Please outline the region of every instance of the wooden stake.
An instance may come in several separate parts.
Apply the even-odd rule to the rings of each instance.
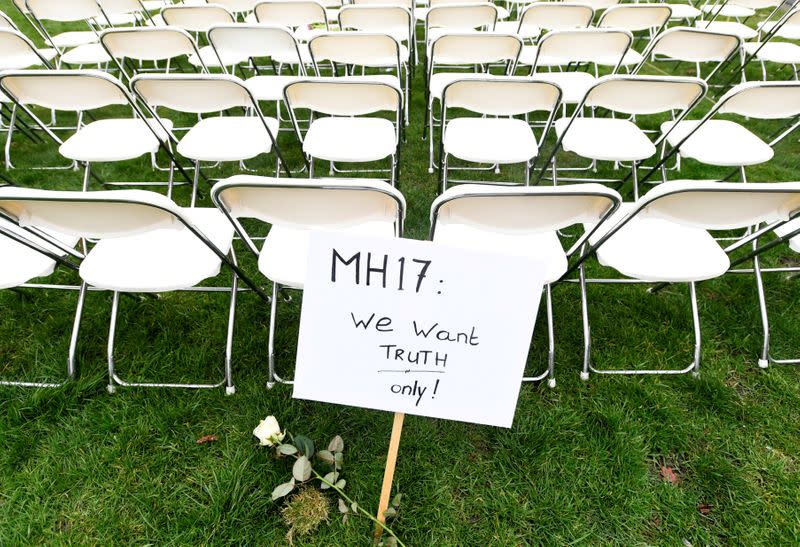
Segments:
[[[393,479],[395,470],[397,457],[402,431],[404,419],[404,413],[396,412],[394,417],[387,458],[379,504],[377,518],[382,523],[386,522],[385,512],[388,508],[392,490]],[[383,527],[377,524],[374,536],[375,542],[379,541],[383,532]]]

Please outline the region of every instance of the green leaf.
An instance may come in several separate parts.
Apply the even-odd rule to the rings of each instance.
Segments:
[[[342,479],[335,483],[335,486],[341,490],[345,488],[346,482],[346,480]]]
[[[328,483],[332,484],[335,483],[338,477],[338,473],[334,472],[330,472],[324,476],[324,481],[328,481],[327,482],[322,482],[320,488],[322,489],[326,489],[330,488],[329,484],[326,483]]]
[[[313,441],[309,438],[305,436],[301,435],[294,436],[295,445],[301,453],[310,459],[314,454],[314,445]]]
[[[397,512],[395,508],[393,507],[388,507],[384,512],[384,516],[388,518],[396,516]]]
[[[327,449],[331,452],[342,452],[344,449],[344,444],[343,440],[340,435],[336,435],[330,442]]]
[[[312,468],[309,459],[305,456],[300,456],[295,463],[292,470],[293,478],[301,482],[307,481],[310,477]]]
[[[335,459],[334,454],[327,450],[321,450],[316,454],[319,459],[326,463],[331,464],[335,464]]]
[[[338,509],[341,513],[346,514],[349,512],[349,509],[345,502],[340,498],[338,498]]]
[[[288,444],[280,444],[278,447],[278,453],[285,455],[292,455],[298,452],[298,449],[294,445]]]
[[[401,503],[401,501],[403,494],[401,493],[397,493],[391,502],[391,505],[395,507],[399,507]]]
[[[343,466],[343,456],[342,452],[336,452],[335,455],[335,469],[337,470],[341,470]]]
[[[291,479],[290,481],[279,485],[274,489],[271,495],[273,501],[283,497],[290,493],[295,487],[295,480]]]

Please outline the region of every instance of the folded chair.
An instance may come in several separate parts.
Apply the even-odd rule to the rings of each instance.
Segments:
[[[31,21],[49,45],[58,51],[58,67],[64,64],[80,67],[84,65],[95,65],[99,68],[110,61],[108,55],[99,43],[96,22],[106,19],[96,0],[26,0],[25,4]],[[75,31],[67,31],[52,35],[45,26],[44,21],[50,21],[54,23],[82,23],[87,26],[89,30]]]
[[[800,123],[794,118],[800,114],[800,82],[782,82],[751,82],[737,85],[724,94],[702,119],[663,123],[661,129],[671,147],[676,148],[680,157],[691,158],[704,164],[725,167],[737,167],[742,183],[747,181],[745,166],[756,165],[769,161],[774,155],[773,147],[787,137]],[[720,117],[729,114],[760,120],[783,120],[787,125],[766,139],[761,138],[737,121]]]
[[[729,254],[711,234],[709,230],[735,230],[765,223],[774,228],[778,223],[788,221],[800,212],[800,183],[752,183],[747,185],[709,181],[680,180],[668,182],[657,186],[636,202],[622,205],[612,220],[604,224],[589,237],[587,249],[571,269],[579,268],[585,341],[582,379],[587,380],[590,373],[635,375],[648,374],[699,374],[701,358],[701,333],[696,294],[696,283],[719,277],[726,273],[731,265]],[[669,283],[688,283],[694,333],[694,347],[693,358],[688,366],[675,369],[658,368],[648,369],[599,369],[592,365],[587,292],[587,282],[664,284]],[[595,253],[601,265],[613,268],[627,279],[585,279],[584,259]]]
[[[11,126],[6,142],[6,167],[11,168],[10,146],[13,134],[13,122],[19,108],[38,124],[59,147],[59,154],[75,163],[84,163],[83,190],[89,189],[92,163],[132,160],[146,154],[154,155],[161,147],[171,154],[165,143],[169,124],[164,128],[158,126],[153,119],[145,119],[125,87],[115,78],[107,73],[90,69],[79,70],[45,70],[7,71],[0,74],[0,90],[15,102]],[[34,106],[77,113],[78,118],[76,130],[64,141],[30,110]],[[98,110],[122,105],[130,109],[132,116],[100,119],[94,117]],[[129,184],[125,183],[105,183],[110,184]]]
[[[257,257],[259,271],[272,282],[272,294],[269,329],[268,356],[269,370],[268,387],[272,387],[275,382],[292,383],[276,373],[275,338],[279,291],[287,289],[302,290],[305,284],[309,235],[314,230],[338,231],[356,234],[386,237],[401,237],[406,207],[405,200],[400,192],[385,182],[373,179],[324,179],[292,180],[244,175],[238,175],[220,181],[213,187],[211,197],[217,206],[228,218],[250,251]],[[256,219],[272,225],[260,251],[238,219]]]
[[[481,80],[476,79],[456,80],[445,87],[442,98],[440,147],[441,185],[442,192],[447,190],[449,180],[450,156],[469,162],[494,165],[524,163],[525,173],[524,184],[528,185],[530,181],[530,170],[549,132],[560,104],[561,91],[555,84],[517,77],[494,77]],[[548,118],[538,140],[528,120],[529,115],[538,112],[544,112]],[[449,119],[448,109],[463,109],[478,115],[473,117],[460,116]]]
[[[399,171],[399,146],[402,130],[403,97],[401,89],[395,85],[383,82],[337,78],[333,77],[297,81],[286,86],[284,93],[295,131],[308,165],[309,179],[314,177],[314,158],[330,161],[331,174],[337,162],[348,163],[369,163],[391,158],[390,181],[392,186],[398,185]],[[309,127],[304,133],[300,127],[298,110],[308,110],[310,114]],[[395,119],[373,116],[386,111]]]
[[[242,80],[232,75],[204,74],[143,74],[132,78],[131,88],[177,146],[175,151],[194,162],[194,172],[191,205],[195,205],[200,175],[200,165],[202,161],[213,162],[231,161],[242,162],[262,154],[270,154],[274,149],[276,157],[276,174],[282,167],[289,173],[277,143],[278,121],[274,118],[264,116],[251,92]],[[156,112],[161,107],[174,111],[209,116],[200,119],[180,139],[170,130],[170,123],[162,111]],[[243,115],[209,115],[240,107],[244,111]]]
[[[233,227],[218,210],[211,208],[183,209],[162,195],[140,190],[120,190],[89,192],[65,192],[5,187],[0,189],[0,211],[22,226],[32,226],[95,241],[80,264],[79,273],[83,283],[91,288],[113,292],[108,347],[109,392],[113,393],[118,386],[212,388],[225,385],[227,395],[235,391],[232,378],[231,355],[238,278],[244,280],[251,288],[268,301],[269,297],[240,271],[232,253]],[[230,299],[226,344],[224,380],[216,384],[148,383],[123,381],[116,371],[114,350],[121,293],[156,293],[199,290],[229,293]],[[218,276],[224,262],[233,270],[232,287],[197,287],[204,281]]]
[[[637,166],[643,161],[655,155],[664,138],[661,134],[653,142],[637,124],[637,116],[647,116],[667,113],[674,116],[678,123],[696,106],[706,93],[706,84],[700,78],[668,76],[612,75],[602,77],[591,87],[571,117],[565,117],[554,122],[558,139],[553,151],[552,177],[555,185],[560,180],[570,180],[557,175],[555,155],[560,148],[593,161],[631,162],[634,200],[639,198],[639,187]],[[603,109],[609,113],[607,117],[582,116],[585,106],[593,110]],[[594,182],[614,182],[602,179]],[[623,115],[617,118],[614,113]]]
[[[492,66],[498,65],[502,75],[512,75],[522,47],[522,40],[516,35],[488,33],[460,33],[456,34],[445,34],[433,41],[430,47],[426,73],[426,98],[425,127],[422,134],[429,139],[429,162],[428,173],[434,173],[434,125],[437,121],[433,114],[436,101],[441,101],[443,91],[448,84],[456,80],[471,78],[486,79]]]
[[[523,378],[523,381],[538,381],[547,378],[549,387],[555,387],[554,364],[554,352],[555,348],[551,286],[567,272],[569,259],[577,254],[591,231],[587,232],[566,252],[559,238],[559,230],[577,224],[602,225],[619,207],[621,199],[616,192],[597,184],[582,184],[555,188],[549,187],[507,188],[466,185],[448,189],[433,202],[431,209],[431,241],[450,246],[499,253],[530,256],[542,261],[545,268],[545,288],[548,337],[548,364],[546,370],[537,375]]]
[[[80,253],[74,250],[78,238],[48,231],[41,231],[28,227],[22,228],[8,219],[8,215],[0,211],[0,289],[9,289],[38,288],[47,289],[78,290],[78,298],[68,352],[66,378],[60,381],[0,380],[0,385],[26,387],[49,388],[59,387],[76,376],[76,349],[87,285],[71,286],[36,283],[30,282],[51,275],[58,265],[64,264],[67,268],[78,269],[73,257],[81,257]]]

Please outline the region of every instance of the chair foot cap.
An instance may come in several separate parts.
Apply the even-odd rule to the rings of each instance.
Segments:
[[[112,385],[107,385],[107,390],[109,394],[114,394],[116,391],[116,387]]]
[[[550,379],[549,378],[547,384],[549,388],[555,388],[556,386],[556,380],[553,378]]]
[[[587,372],[581,372],[580,375],[580,379],[584,381],[588,381],[589,379],[589,373]]]
[[[235,386],[226,386],[225,391],[225,395],[228,396],[235,394],[236,391]]]
[[[758,367],[761,369],[767,369],[769,365],[769,363],[768,359],[759,359],[758,362]]]

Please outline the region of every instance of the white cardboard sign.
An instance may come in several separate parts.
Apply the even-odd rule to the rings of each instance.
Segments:
[[[543,285],[543,266],[532,258],[459,249],[416,240],[368,237],[330,232],[318,232],[311,234],[306,282],[304,287],[293,397],[298,398],[511,428]]]

